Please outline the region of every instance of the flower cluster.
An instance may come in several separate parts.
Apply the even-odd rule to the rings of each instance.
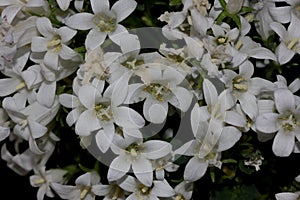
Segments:
[[[262,143],[271,141],[273,154],[278,157],[287,157],[300,152],[300,99],[296,92],[300,89],[299,77],[290,83],[281,75],[277,75],[277,81],[257,76],[255,69],[291,65],[300,52],[300,25],[299,2],[290,0],[255,1],[247,0],[180,0],[176,11],[164,13],[157,19],[165,25],[160,29],[161,34],[148,36],[152,29],[128,30],[122,23],[139,6],[135,0],[116,0],[113,5],[109,0],[59,0],[55,1],[35,0],[0,0],[0,39],[0,94],[1,98],[0,125],[1,157],[7,162],[7,166],[20,175],[30,174],[30,185],[38,188],[37,199],[58,196],[63,199],[95,199],[97,195],[112,200],[170,199],[192,199],[195,183],[207,174],[207,170],[216,167],[224,171],[223,164],[229,162],[230,158],[223,159],[223,153],[242,142],[242,138],[251,132]],[[94,168],[87,168],[82,160],[68,163],[82,166],[73,170],[67,165],[48,167],[52,157],[59,153],[56,148],[64,134],[60,126],[66,126],[80,146],[81,150],[93,155]],[[254,168],[257,172],[266,159],[260,153],[254,154],[241,162],[244,167]],[[277,199],[297,199],[298,193],[283,192],[275,195]],[[161,43],[157,46],[145,43],[144,34]],[[182,121],[179,125],[169,119]],[[98,166],[107,164],[108,170]],[[168,40],[160,42],[161,36]]]

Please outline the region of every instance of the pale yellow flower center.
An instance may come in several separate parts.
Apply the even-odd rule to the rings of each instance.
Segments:
[[[98,14],[96,15],[95,16],[93,20],[94,25],[95,24],[99,31],[107,33],[110,33],[115,31],[117,23],[116,24],[116,19],[112,17],[109,17],[105,15]]]
[[[16,91],[20,90],[26,87],[26,86],[25,82],[22,82],[16,86]]]
[[[106,105],[102,103],[95,105],[94,109],[97,117],[98,118],[104,121],[110,121],[112,119],[113,115],[111,108],[109,105]]]
[[[80,197],[80,199],[85,199],[88,193],[90,192],[91,188],[87,186],[85,188],[84,186],[81,190]]]
[[[289,114],[291,115],[280,117],[279,119],[281,122],[282,129],[283,127],[285,131],[293,131],[295,128],[300,126],[300,122],[298,122],[298,121],[293,114]]]
[[[157,100],[162,102],[165,101],[165,95],[169,94],[170,92],[169,88],[162,85],[158,83],[153,83],[149,84],[145,89],[144,87],[144,91],[148,92],[149,93]]]
[[[237,76],[232,80],[233,88],[234,89],[239,91],[246,92],[248,89],[247,83],[246,79],[239,75]]]
[[[47,181],[43,178],[42,178],[35,180],[34,183],[35,184],[37,185],[45,183]]]
[[[62,45],[61,40],[59,37],[54,37],[53,39],[49,41],[47,45],[48,49],[54,51],[52,52],[57,53],[62,49]]]
[[[299,42],[299,38],[294,38],[294,39],[288,42],[287,43],[287,48],[293,50],[295,50],[293,49],[297,46],[295,45],[298,45]]]

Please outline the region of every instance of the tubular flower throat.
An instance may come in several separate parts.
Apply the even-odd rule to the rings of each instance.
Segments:
[[[96,113],[97,118],[98,118],[104,121],[110,121],[112,119],[113,115],[112,110],[111,112],[111,107],[107,105],[100,103],[101,104],[97,104],[94,108],[94,109]]]

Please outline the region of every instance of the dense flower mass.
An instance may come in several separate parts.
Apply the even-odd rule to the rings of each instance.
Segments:
[[[220,193],[218,184],[235,183],[233,194],[242,199],[249,188],[253,191],[251,199],[257,199],[261,196],[279,199],[299,199],[299,170],[293,174],[296,181],[287,187],[273,186],[274,190],[258,190],[252,185],[243,187],[243,177],[258,173],[265,167],[273,167],[276,159],[285,159],[300,154],[300,98],[297,93],[300,88],[300,79],[285,77],[279,73],[299,66],[300,44],[300,2],[295,0],[172,0],[168,2],[160,0],[140,2],[133,0],[0,0],[0,133],[1,157],[13,171],[20,175],[30,175],[30,185],[37,188],[37,199],[52,198],[90,200],[100,197],[105,199],[120,200],[172,199],[177,200],[201,199],[202,180],[209,181],[209,199],[225,199],[227,185]],[[72,156],[63,160],[54,158],[67,152]],[[158,12],[151,8],[159,8]]]

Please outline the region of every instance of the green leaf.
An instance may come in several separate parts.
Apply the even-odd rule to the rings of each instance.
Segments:
[[[227,164],[233,163],[237,163],[237,160],[233,159],[229,158],[231,159],[228,159],[222,160],[222,163]]]
[[[169,3],[170,6],[176,6],[181,5],[181,0],[170,0]]]

